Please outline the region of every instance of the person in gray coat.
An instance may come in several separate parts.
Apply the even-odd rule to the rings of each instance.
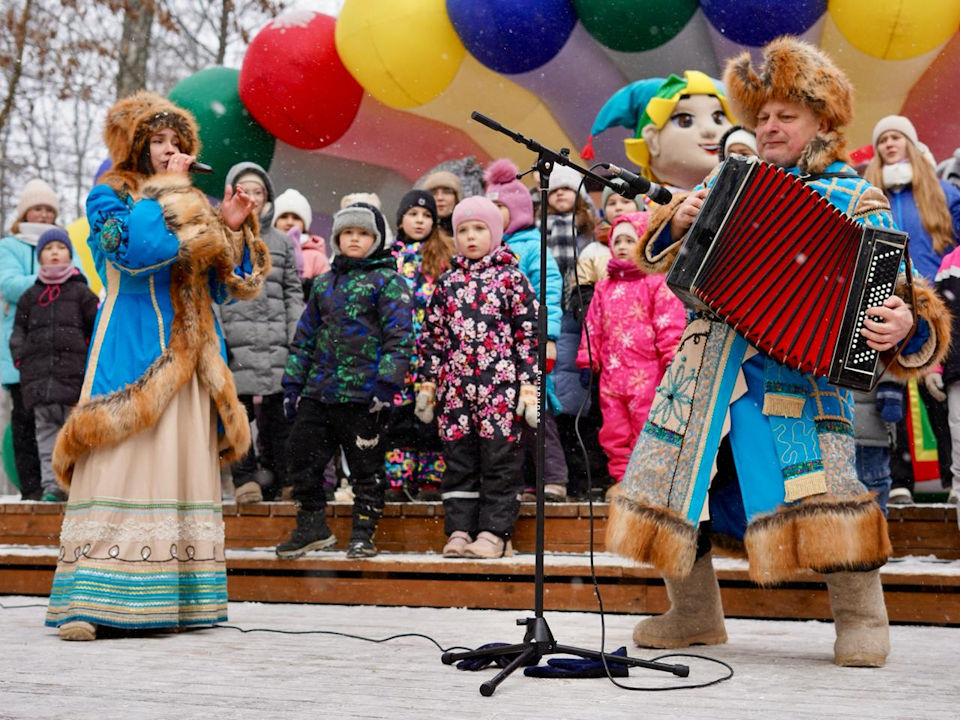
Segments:
[[[859,480],[867,489],[877,493],[877,502],[887,516],[887,503],[892,482],[890,466],[890,453],[895,443],[896,425],[904,416],[904,387],[900,384],[889,380],[887,375],[870,393],[854,392],[855,410],[855,422],[856,468]]]
[[[237,503],[248,503],[276,499],[287,485],[284,456],[284,448],[291,426],[284,414],[281,382],[291,343],[304,307],[303,292],[297,269],[294,250],[287,235],[273,227],[275,191],[270,177],[263,168],[253,162],[243,162],[232,167],[227,176],[227,183],[233,187],[240,186],[254,199],[259,216],[261,236],[269,249],[273,266],[263,291],[255,298],[222,307],[222,326],[228,349],[229,366],[233,374],[239,398],[246,408],[250,421],[255,417],[254,396],[262,398],[257,418],[259,457],[254,446],[246,457],[232,466]],[[260,467],[270,474],[257,472]]]

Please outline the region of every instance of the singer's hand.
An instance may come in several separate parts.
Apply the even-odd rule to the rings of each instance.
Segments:
[[[694,223],[703,205],[705,199],[709,191],[705,187],[686,197],[673,216],[671,223],[671,237],[676,241],[683,237]]]
[[[166,169],[169,172],[184,174],[188,174],[190,165],[196,160],[195,156],[179,153],[172,155],[168,161]]]
[[[221,215],[224,221],[231,230],[237,231],[255,207],[254,200],[244,192],[243,187],[237,186],[235,194],[228,183],[225,187],[224,197],[220,207]]]

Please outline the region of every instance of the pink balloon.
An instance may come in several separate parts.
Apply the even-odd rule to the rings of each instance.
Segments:
[[[916,128],[919,139],[927,145],[938,160],[949,157],[960,144],[960,114],[954,111],[956,100],[960,95],[960,34],[955,34],[911,90],[900,113],[910,118]]]
[[[318,149],[333,143],[345,133],[354,121],[363,95],[363,89],[346,70],[337,53],[334,37],[335,18],[320,13],[294,10],[281,15],[269,23],[252,41],[245,55],[239,78],[240,97],[247,109],[265,129],[284,142],[303,149]]]

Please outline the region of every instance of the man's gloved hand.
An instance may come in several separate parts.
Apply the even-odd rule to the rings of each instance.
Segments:
[[[421,382],[419,390],[416,399],[414,412],[417,418],[425,424],[430,424],[434,418],[434,411],[436,392],[436,385],[428,382]]]
[[[599,678],[608,677],[602,659],[596,659],[550,658],[545,666],[528,667],[523,671],[526,676],[542,678]],[[612,677],[627,677],[629,673],[628,666],[608,659],[607,663]],[[623,656],[627,655],[625,646],[609,654]]]
[[[375,384],[369,408],[371,414],[380,412],[382,410],[391,408],[393,404],[393,398],[394,394],[391,389]]]
[[[523,417],[527,423],[532,428],[536,428],[538,424],[538,406],[537,388],[532,385],[521,385],[519,393],[518,404],[516,410],[516,414]]]
[[[295,390],[288,390],[284,392],[283,401],[283,409],[286,419],[291,422],[296,418],[298,412],[298,408],[300,397],[300,393]]]
[[[937,371],[931,371],[924,376],[924,383],[928,391],[933,398],[939,402],[945,402],[947,397],[944,387],[942,373]]]

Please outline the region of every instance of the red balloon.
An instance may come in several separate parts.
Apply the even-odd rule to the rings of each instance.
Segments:
[[[245,55],[239,78],[240,97],[247,109],[259,123],[273,135],[284,142],[302,149],[319,149],[336,141],[346,132],[356,117],[364,91],[347,71],[337,53],[334,36],[335,18],[319,13],[295,10],[280,15],[268,24],[252,41]]]

